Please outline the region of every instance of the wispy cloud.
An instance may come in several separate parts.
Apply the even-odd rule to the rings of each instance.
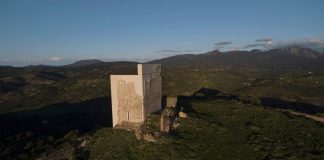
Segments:
[[[214,44],[216,47],[216,49],[220,49],[224,48],[224,47],[229,45],[232,44],[232,41],[220,41],[222,42],[218,42]]]
[[[200,52],[202,52],[202,50],[198,49],[190,49],[184,50],[168,49],[161,49],[163,50],[159,50],[155,51],[155,54],[150,54],[150,56],[152,56],[156,58],[161,58],[173,56],[177,55],[186,54],[196,54]]]
[[[263,48],[267,48],[267,49],[271,48],[273,43],[273,39],[271,38],[261,38],[254,41],[258,43],[249,44],[243,47],[246,48],[261,48],[259,47]]]
[[[62,57],[54,56],[49,59],[53,61],[59,61],[64,59]]]
[[[293,46],[305,48],[310,48],[319,51],[324,51],[324,40],[322,40],[319,38],[308,38],[300,39],[289,41],[274,41],[270,38],[267,38],[263,39],[259,39],[255,41],[260,43],[254,43],[244,46],[244,48],[261,48],[259,47],[266,49],[285,48],[291,46]]]
[[[77,60],[75,59],[64,59],[60,57],[55,56],[55,57],[46,58],[42,58],[30,59],[27,58],[19,60],[6,60],[4,61],[0,60],[0,67],[1,65],[8,66],[6,65],[13,66],[17,66],[22,67],[20,66],[37,65],[51,65],[56,66],[68,64],[72,63]]]
[[[272,41],[272,38],[261,38],[254,41],[258,42],[267,42]]]
[[[246,48],[251,48],[262,47],[266,48],[267,47],[266,44],[261,44],[255,43],[257,44],[249,44],[243,47]]]
[[[232,42],[230,41],[221,41],[223,42],[218,42],[214,44],[217,46],[223,46],[232,44]]]
[[[319,51],[324,51],[324,40],[322,40],[319,38],[313,38],[309,39],[300,39],[289,42],[278,42],[273,46],[277,48],[282,48],[290,46],[294,46],[298,47],[309,48]]]
[[[169,53],[173,54],[171,53],[176,54],[190,53],[202,51],[197,49],[193,50],[180,50],[166,49],[161,49],[163,50],[154,51],[157,53],[166,53],[171,54]]]
[[[273,40],[271,39],[273,38],[260,38],[262,39],[257,39],[256,42],[262,42],[267,44],[268,45],[272,45]]]

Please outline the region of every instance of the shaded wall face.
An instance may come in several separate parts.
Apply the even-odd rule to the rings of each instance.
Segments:
[[[148,114],[154,112],[155,112],[161,109],[162,91],[162,79],[160,73],[161,75],[161,65],[159,64],[139,64],[138,67],[138,74],[139,74],[143,76],[144,104],[144,117]]]
[[[161,81],[161,76],[158,72],[158,74],[155,74],[143,75],[143,79],[144,95],[144,106],[145,116],[150,113],[155,112],[161,109],[162,90],[161,84],[162,80]]]

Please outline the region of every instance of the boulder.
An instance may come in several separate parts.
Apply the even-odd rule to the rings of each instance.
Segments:
[[[187,114],[181,111],[182,112],[178,112],[180,113],[178,114],[180,118],[186,118],[187,116]]]

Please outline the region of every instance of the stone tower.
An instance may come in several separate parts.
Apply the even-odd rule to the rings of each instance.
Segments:
[[[147,114],[160,110],[161,108],[162,89],[161,84],[161,64],[137,64],[138,75],[110,75],[111,85],[112,111],[113,123],[113,127],[122,122],[127,122],[140,123],[144,121]]]

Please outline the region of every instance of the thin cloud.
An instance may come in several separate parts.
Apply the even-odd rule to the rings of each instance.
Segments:
[[[320,52],[324,51],[324,40],[323,40],[319,38],[311,38],[297,39],[297,40],[282,42],[284,41],[275,41],[273,42],[271,38],[266,38],[268,39],[259,39],[255,41],[258,42],[264,42],[262,43],[255,43],[244,46],[244,48],[256,48],[261,47],[267,49],[285,48],[287,47],[296,46],[294,47],[309,48]]]
[[[184,52],[200,52],[202,50],[196,49],[194,50],[184,50]]]
[[[324,51],[324,40],[322,40],[319,38],[312,38],[310,39],[300,39],[289,42],[279,42],[274,45],[274,47],[279,48],[283,48],[291,46],[293,46],[305,48],[310,48],[319,51]]]
[[[263,38],[261,39],[257,39],[256,42],[262,42],[267,44],[268,45],[272,45],[273,43],[273,42],[272,38]]]
[[[257,39],[256,42],[267,42],[272,41],[272,38],[260,38],[262,39]]]
[[[232,42],[230,41],[221,41],[223,42],[218,42],[214,44],[217,46],[223,46],[232,44]]]
[[[156,51],[154,52],[158,53],[179,53],[179,50],[178,50],[165,49]]]
[[[266,48],[266,45],[264,44],[250,44],[243,47],[246,48],[251,48],[262,47]]]
[[[150,56],[152,56],[156,58],[161,58],[173,56],[177,55],[186,54],[195,54],[200,52],[203,50],[197,49],[187,50],[183,50],[167,49],[163,49],[161,50],[155,51],[155,54],[150,54]]]
[[[193,50],[179,50],[167,49],[163,49],[161,50],[155,51],[156,53],[171,54],[179,54],[190,53],[202,51],[197,49]]]
[[[59,61],[63,59],[62,57],[54,56],[49,59],[52,61]]]
[[[213,45],[217,46],[214,48],[218,50],[225,48],[224,47],[229,45],[233,43],[230,41],[220,41],[222,42],[218,42]]]

